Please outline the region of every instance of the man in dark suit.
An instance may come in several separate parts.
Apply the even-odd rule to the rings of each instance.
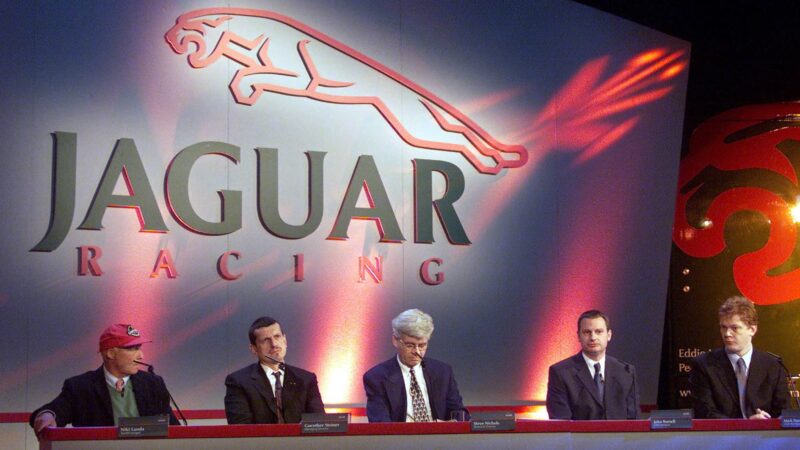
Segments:
[[[578,337],[582,350],[578,354],[552,365],[549,369],[548,385],[546,405],[550,419],[577,420],[614,420],[637,419],[640,414],[639,393],[635,370],[632,365],[605,354],[607,345],[612,335],[609,319],[605,314],[597,310],[583,312],[578,320]]]
[[[463,411],[465,420],[469,418],[468,412],[464,407],[451,366],[441,361],[424,357],[428,347],[428,343],[434,328],[431,316],[417,309],[404,311],[392,320],[393,331],[392,342],[397,351],[396,355],[372,368],[364,374],[363,381],[367,397],[367,414],[369,422],[419,422],[451,419],[451,413]]]
[[[135,417],[168,414],[172,425],[179,425],[170,408],[168,391],[162,378],[146,372],[140,372],[140,362],[143,357],[141,345],[150,341],[145,340],[135,328],[128,324],[115,324],[105,329],[99,340],[99,349],[103,362],[101,368],[67,379],[64,383],[61,393],[51,402],[37,409],[31,414],[29,422],[38,437],[45,428],[53,426],[63,427],[69,424],[79,427],[114,426],[120,417]]]
[[[719,310],[720,331],[725,347],[702,354],[693,361],[690,381],[695,417],[700,418],[739,418],[764,419],[780,416],[782,409],[789,407],[789,398],[786,378],[782,366],[776,357],[753,348],[752,339],[757,332],[758,318],[753,302],[743,297],[733,297],[726,300]]]
[[[254,321],[249,330],[250,350],[257,357],[258,362],[243,368],[227,376],[225,382],[226,387],[225,404],[226,417],[229,424],[284,423],[299,423],[303,413],[325,413],[315,374],[302,369],[284,364],[287,347],[287,339],[278,322],[270,317],[260,317]]]

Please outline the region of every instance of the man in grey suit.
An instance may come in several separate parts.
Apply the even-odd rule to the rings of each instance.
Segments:
[[[789,399],[786,376],[780,363],[774,355],[754,349],[752,340],[758,329],[758,315],[753,303],[744,297],[733,297],[726,300],[719,310],[720,333],[725,347],[707,352],[696,358],[693,362],[690,379],[695,418],[735,418],[766,419],[780,416],[782,409],[789,408]]]
[[[640,411],[638,386],[634,367],[630,364],[607,355],[606,348],[612,336],[609,319],[605,314],[597,310],[590,310],[582,313],[578,320],[578,337],[582,349],[580,353],[552,365],[549,370],[548,386],[546,404],[550,419],[577,420],[622,420],[639,418]]]

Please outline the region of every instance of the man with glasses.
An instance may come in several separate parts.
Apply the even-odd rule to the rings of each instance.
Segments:
[[[752,340],[758,329],[758,315],[753,303],[745,297],[733,297],[726,300],[718,310],[720,332],[723,342],[723,348],[713,350],[702,354],[693,361],[690,377],[691,391],[696,418],[738,418],[761,419],[777,418],[782,410],[789,407],[789,399],[786,376],[779,361],[774,355],[753,348]]]
[[[369,422],[420,422],[450,420],[453,412],[453,419],[463,415],[463,419],[469,419],[467,411],[464,407],[451,366],[445,363],[425,356],[434,327],[431,316],[417,309],[411,309],[401,313],[392,320],[392,343],[397,351],[396,355],[372,368],[364,374],[363,381],[367,397],[367,414]]]
[[[226,417],[229,424],[256,424],[299,423],[303,413],[325,413],[315,374],[297,367],[289,366],[284,363],[287,347],[287,339],[276,319],[264,316],[255,320],[249,328],[250,351],[257,358],[257,362],[247,366],[227,376],[225,381],[226,393],[224,401]]]

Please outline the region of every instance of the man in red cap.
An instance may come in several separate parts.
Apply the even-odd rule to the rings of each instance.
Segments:
[[[140,370],[143,366],[139,364],[143,357],[141,349],[142,344],[152,342],[142,337],[139,331],[129,324],[114,324],[105,329],[99,340],[99,352],[103,360],[102,367],[65,380],[61,393],[54,400],[31,413],[29,421],[38,437],[46,427],[57,426],[62,427],[71,423],[74,427],[115,426],[119,417],[133,417],[169,414],[171,425],[179,424],[170,407],[168,392],[162,377]]]

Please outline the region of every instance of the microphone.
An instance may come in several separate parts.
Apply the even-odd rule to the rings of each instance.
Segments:
[[[137,364],[147,367],[147,371],[152,374],[156,374],[154,372],[154,366],[151,365],[142,361],[137,360],[133,361]]]
[[[767,351],[765,352],[774,357],[779,363],[785,372],[786,374],[787,383],[790,389],[790,396],[795,402],[799,409],[800,407],[800,400],[792,394],[797,390],[794,380],[793,380],[790,372],[783,362],[782,357],[772,352]]]
[[[267,359],[277,364],[278,364],[279,369],[285,371],[286,366],[285,363],[276,359],[271,357],[271,356],[264,354],[263,356]]]
[[[188,426],[188,422],[184,415],[178,406],[176,402],[164,383],[164,387],[168,395],[169,399],[183,421],[185,426]],[[153,365],[143,362],[144,361],[135,360],[134,362],[140,365],[147,367],[147,372],[152,375],[156,376]]]
[[[426,362],[423,356],[415,350],[413,353],[416,356],[420,358],[420,366],[424,369],[426,366]]]

